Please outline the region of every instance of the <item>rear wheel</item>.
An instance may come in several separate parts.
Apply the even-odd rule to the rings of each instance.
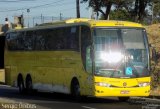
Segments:
[[[25,91],[23,79],[24,78],[20,77],[18,79],[18,84],[19,92],[20,94],[24,94]]]
[[[119,101],[124,102],[128,101],[129,97],[118,97]]]
[[[33,91],[32,80],[30,76],[27,76],[26,81],[26,90],[28,94],[31,94]]]

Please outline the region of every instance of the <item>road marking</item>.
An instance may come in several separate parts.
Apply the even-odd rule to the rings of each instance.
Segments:
[[[86,106],[82,106],[83,108],[90,109],[97,109],[95,108],[94,108]]]

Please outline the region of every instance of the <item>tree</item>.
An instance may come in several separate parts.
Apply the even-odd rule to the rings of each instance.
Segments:
[[[82,0],[82,2],[88,2],[89,3],[89,7],[91,7],[95,10],[94,11],[98,13],[99,12],[100,12],[105,20],[108,19],[110,12],[112,8],[112,6],[117,6],[115,5],[119,6],[117,5],[124,3],[125,0]]]
[[[152,17],[152,22],[159,22],[160,20],[160,4],[159,0],[152,0],[152,2],[150,3],[152,14],[151,13]]]
[[[140,21],[142,21],[145,15],[146,15],[145,10],[147,6],[150,1],[148,0],[135,0],[135,9],[134,7],[135,13],[135,17],[138,16],[137,20]]]
[[[139,21],[137,22],[143,21],[143,19],[147,13],[146,12],[146,8],[151,1],[149,0],[86,0],[82,0],[82,2],[86,2],[88,1],[89,5],[89,7],[92,7],[93,8],[95,12],[99,12],[101,13],[103,18],[106,19],[108,19],[109,13],[110,15],[111,10],[114,11],[114,14],[117,10],[117,12],[121,12],[118,10],[125,11],[125,13],[129,13],[127,15],[131,16],[129,17],[135,20],[133,21]]]
[[[127,13],[129,12],[125,9],[119,9],[117,10],[112,10],[110,13],[110,19],[117,20],[125,20],[132,21],[132,19],[130,15],[130,13]]]
[[[149,6],[150,0],[128,0],[124,2],[120,7],[121,11],[123,9],[124,10],[125,9],[128,13],[130,16],[130,18],[133,18],[131,20],[139,22],[142,22],[144,18],[148,13],[147,9],[146,11],[148,4]]]
[[[144,17],[148,15],[148,7],[151,1],[152,0],[128,0],[124,2],[122,6],[122,8],[126,9],[126,12],[127,10],[130,15],[130,18],[132,18],[132,20],[138,22],[142,22],[144,18]]]

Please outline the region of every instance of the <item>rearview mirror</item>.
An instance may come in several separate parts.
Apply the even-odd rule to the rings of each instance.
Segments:
[[[159,52],[158,54],[155,48],[153,48],[152,51],[152,59],[156,64],[159,58]]]

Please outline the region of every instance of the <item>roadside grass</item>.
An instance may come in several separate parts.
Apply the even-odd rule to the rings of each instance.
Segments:
[[[151,95],[154,96],[160,96],[160,59],[158,59],[157,62],[158,63],[156,63],[151,60],[151,66],[152,70],[151,74],[152,78],[151,83],[151,90],[152,88],[151,93]],[[159,55],[160,55],[160,22],[159,24],[155,24],[148,26],[145,27],[146,29],[149,41],[150,45],[151,43],[151,47],[150,51],[152,48],[155,48]]]

